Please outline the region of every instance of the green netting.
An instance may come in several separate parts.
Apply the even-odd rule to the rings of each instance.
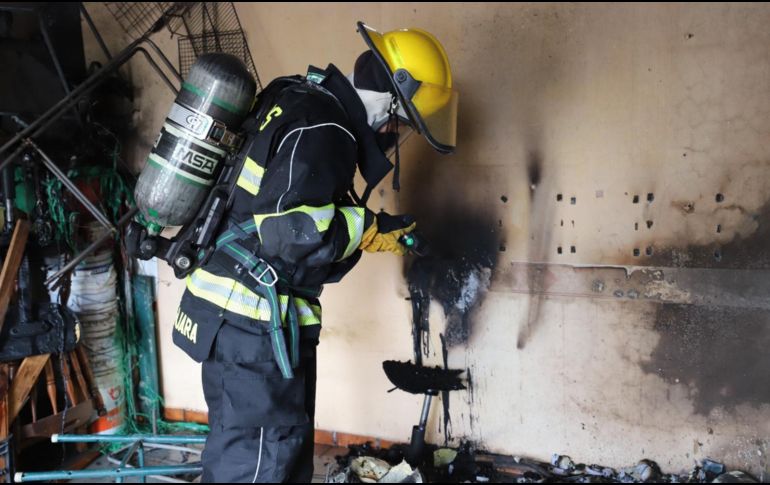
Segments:
[[[125,305],[126,284],[130,284],[130,280],[120,276],[118,287],[119,294],[120,316],[116,326],[115,343],[122,351],[119,366],[124,385],[126,414],[122,428],[118,431],[122,434],[152,434],[152,417],[142,413],[137,406],[136,379],[139,364],[138,353],[139,337],[134,316]],[[89,186],[97,182],[101,198],[95,205],[115,224],[124,210],[135,205],[132,185],[117,170],[121,145],[113,134],[114,145],[111,152],[112,166],[82,166],[68,171],[67,176],[72,180],[81,180]],[[55,227],[55,237],[57,242],[66,244],[72,252],[78,252],[84,248],[78,247],[76,238],[77,224],[80,219],[81,214],[69,211],[65,205],[66,189],[58,179],[51,177],[44,185],[50,215]],[[156,417],[157,432],[162,434],[199,433],[208,433],[209,427],[194,423],[171,423]],[[160,395],[148,396],[157,404],[156,408],[161,409],[164,401]],[[103,452],[114,452],[125,445],[103,446]],[[117,250],[115,256],[117,261],[121,261],[120,254]]]
[[[122,357],[119,366],[124,385],[126,414],[120,434],[152,434],[152,417],[142,413],[137,405],[136,387],[139,363],[138,354],[138,346],[139,338],[134,315],[126,306],[126,277],[120,277],[118,287],[119,294],[120,316],[116,326],[115,345],[120,348]],[[115,224],[118,220],[123,209],[134,205],[133,192],[130,186],[114,167],[93,167],[74,168],[67,173],[68,178],[81,180],[88,184],[97,182],[102,198],[96,206]],[[81,250],[76,241],[77,222],[81,214],[68,212],[63,199],[66,190],[61,182],[52,177],[45,185],[48,207],[54,224],[57,241],[64,243],[74,252]],[[171,423],[156,417],[157,432],[162,434],[205,433],[209,430],[208,426],[192,423]],[[101,448],[104,453],[114,452],[124,447],[121,443]],[[157,405],[157,409],[161,409],[164,401],[160,395],[149,396]],[[116,251],[115,260],[120,261],[120,253]]]
[[[118,220],[121,212],[125,207],[134,205],[133,192],[124,179],[114,168],[95,166],[86,166],[69,170],[66,175],[72,180],[81,180],[88,184],[98,181],[99,191],[102,199],[93,204],[115,224]],[[76,211],[69,211],[65,204],[66,190],[60,180],[51,177],[44,185],[46,193],[49,212],[55,228],[55,235],[57,242],[63,242],[73,251],[84,249],[78,246],[76,239],[77,223],[82,215]],[[81,214],[89,219],[91,214]]]
[[[127,434],[147,434],[152,432],[152,416],[143,413],[138,409],[135,382],[135,377],[139,369],[138,348],[139,335],[136,329],[135,318],[127,312],[123,300],[121,300],[121,320],[118,324],[116,332],[116,341],[122,350],[121,372],[124,378],[124,383],[126,391],[126,408],[127,414],[123,432]],[[158,432],[162,434],[172,434],[182,432],[206,433],[210,430],[208,426],[192,423],[173,423],[162,420],[158,416],[157,420]],[[156,402],[158,410],[163,407],[163,399],[158,393],[150,397]],[[123,324],[124,316],[128,314],[126,325]],[[121,287],[126,283],[121,280]]]

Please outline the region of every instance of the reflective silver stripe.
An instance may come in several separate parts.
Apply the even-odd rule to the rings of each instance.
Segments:
[[[306,299],[295,297],[295,304],[298,314],[301,326],[307,326],[321,323],[320,307],[311,306]]]
[[[324,124],[315,125],[307,127],[297,128],[289,132],[282,140],[279,146],[277,151],[280,151],[283,145],[287,138],[293,134],[294,132],[299,131],[313,129],[321,127],[329,126],[333,126],[338,128],[345,132],[354,142],[357,142],[355,138],[348,130],[341,126],[335,123],[322,123]]]
[[[256,483],[256,482],[261,465],[262,452],[263,446],[263,433],[264,429],[262,426],[260,429],[260,442],[258,460],[256,469],[254,477],[252,483]]]
[[[355,137],[345,128],[335,123],[322,123],[324,124],[313,125],[313,126],[297,128],[291,131],[286,135],[284,137],[279,145],[277,152],[280,152],[284,142],[295,132],[299,131],[299,134],[293,148],[290,161],[289,182],[287,189],[280,197],[276,205],[276,212],[280,212],[280,204],[284,196],[290,191],[292,183],[293,167],[293,163],[296,150],[301,137],[304,130],[309,130],[322,127],[330,126],[338,128],[346,133],[353,141],[355,144],[356,140]]]
[[[233,279],[215,275],[200,268],[187,277],[187,288],[195,296],[231,312],[257,320],[270,321],[271,311],[268,301]],[[320,307],[310,305],[304,298],[294,298],[301,326],[320,324]],[[288,307],[288,296],[279,294],[279,301],[281,312],[281,320],[285,323],[285,318]]]
[[[271,315],[269,304],[265,299],[255,294],[233,279],[217,276],[199,268],[187,279],[187,287],[195,297],[201,298],[229,311],[254,319],[268,321]]]
[[[289,179],[288,187],[284,193],[280,197],[276,205],[276,212],[280,212],[280,205],[283,198],[291,189],[293,173],[293,165],[296,149],[301,138],[303,132],[301,129],[298,136],[293,148],[290,160]]]
[[[263,175],[264,175],[265,169],[259,166],[254,160],[247,156],[242,170],[237,181],[237,186],[241,187],[252,195],[257,195],[260,188]]]
[[[261,226],[264,220],[270,217],[278,217],[297,212],[303,213],[309,215],[314,221],[318,232],[324,232],[328,229],[334,216],[334,204],[328,204],[325,206],[319,207],[315,207],[303,205],[283,212],[272,214],[268,214],[254,215],[254,219],[258,232],[261,230]],[[261,240],[261,232],[259,235]]]

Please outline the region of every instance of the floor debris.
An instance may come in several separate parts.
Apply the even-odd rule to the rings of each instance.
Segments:
[[[387,449],[373,448],[370,444],[350,446],[348,456],[337,456],[337,466],[327,474],[327,483],[759,483],[755,478],[741,471],[729,471],[725,465],[710,459],[703,460],[688,473],[675,474],[663,472],[656,462],[644,459],[633,466],[617,469],[595,465],[578,464],[570,456],[555,454],[549,463],[521,458],[489,454],[475,449],[468,443],[457,449],[427,446],[422,466],[413,468],[403,460],[407,445],[396,445]]]

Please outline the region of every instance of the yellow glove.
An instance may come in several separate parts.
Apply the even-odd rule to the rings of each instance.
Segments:
[[[359,248],[368,252],[391,252],[402,256],[406,254],[407,248],[398,241],[403,235],[411,232],[416,228],[416,224],[411,216],[391,216],[382,212],[377,214],[371,225],[366,229],[362,237],[362,241]]]

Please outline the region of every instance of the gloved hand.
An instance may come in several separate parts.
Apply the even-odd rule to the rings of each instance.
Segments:
[[[375,215],[372,223],[364,232],[359,248],[368,252],[392,252],[398,255],[405,255],[408,249],[399,242],[400,237],[413,231],[417,227],[413,217],[406,215],[394,216],[381,212]]]

